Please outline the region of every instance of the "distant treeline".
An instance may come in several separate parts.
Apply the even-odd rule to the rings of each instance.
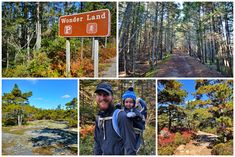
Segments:
[[[39,120],[48,120],[65,121],[67,122],[69,127],[77,127],[77,98],[74,98],[69,102],[65,104],[66,109],[62,109],[60,104],[56,109],[41,109],[30,105],[29,101],[29,97],[31,97],[33,93],[32,92],[28,92],[24,93],[20,90],[17,84],[15,84],[13,89],[11,92],[7,93],[3,93],[2,100],[2,125],[5,126],[12,126],[17,125],[19,126],[27,124],[28,121]]]

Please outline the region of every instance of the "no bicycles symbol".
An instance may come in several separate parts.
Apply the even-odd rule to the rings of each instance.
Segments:
[[[72,15],[61,16],[59,19],[59,35],[65,37],[106,37],[110,35],[110,19],[111,19],[110,15],[110,11],[107,9],[102,9],[104,10],[99,10],[83,13]]]

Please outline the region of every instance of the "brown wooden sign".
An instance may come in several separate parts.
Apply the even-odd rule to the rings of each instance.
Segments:
[[[59,19],[59,35],[65,37],[106,37],[110,35],[110,20],[111,22],[110,11],[107,9],[102,9],[104,10],[99,10],[71,15],[61,16]]]

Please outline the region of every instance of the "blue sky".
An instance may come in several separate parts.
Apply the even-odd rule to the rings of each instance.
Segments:
[[[189,101],[195,100],[195,97],[191,94],[196,92],[195,88],[196,82],[195,80],[180,80],[178,81],[182,83],[182,89],[185,89],[188,93],[187,97],[185,98],[185,102],[191,100]],[[203,93],[201,100],[206,100],[209,98],[204,94]]]
[[[2,93],[9,93],[13,88],[15,83],[16,84],[17,84],[19,88],[20,88],[22,92],[27,92],[32,91],[33,95],[29,99],[30,105],[32,105],[39,108],[48,109],[55,109],[60,103],[63,108],[66,103],[70,101],[75,97],[77,97],[78,88],[77,85],[77,80],[39,80],[35,79],[27,80],[22,79],[20,80],[7,80],[3,79],[2,82]]]
[[[185,101],[190,101],[188,100],[192,101],[194,98],[195,97],[191,94],[194,93],[196,91],[195,88],[195,80],[179,80],[180,83],[182,83],[182,89],[186,90],[188,94],[186,98],[185,97]]]
[[[182,89],[186,90],[187,94],[188,93],[186,97],[184,102],[192,101],[196,100],[195,99],[194,95],[191,94],[196,92],[195,87],[196,83],[195,80],[176,80],[179,81],[181,84],[182,82]],[[207,100],[209,98],[204,94],[201,99],[203,100]],[[160,90],[162,88],[161,86]]]

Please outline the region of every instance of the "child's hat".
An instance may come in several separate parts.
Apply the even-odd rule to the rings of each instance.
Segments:
[[[132,98],[135,102],[136,100],[136,95],[134,91],[133,87],[130,87],[130,89],[129,87],[127,91],[124,91],[126,92],[122,95],[122,99],[123,101],[128,98]]]

